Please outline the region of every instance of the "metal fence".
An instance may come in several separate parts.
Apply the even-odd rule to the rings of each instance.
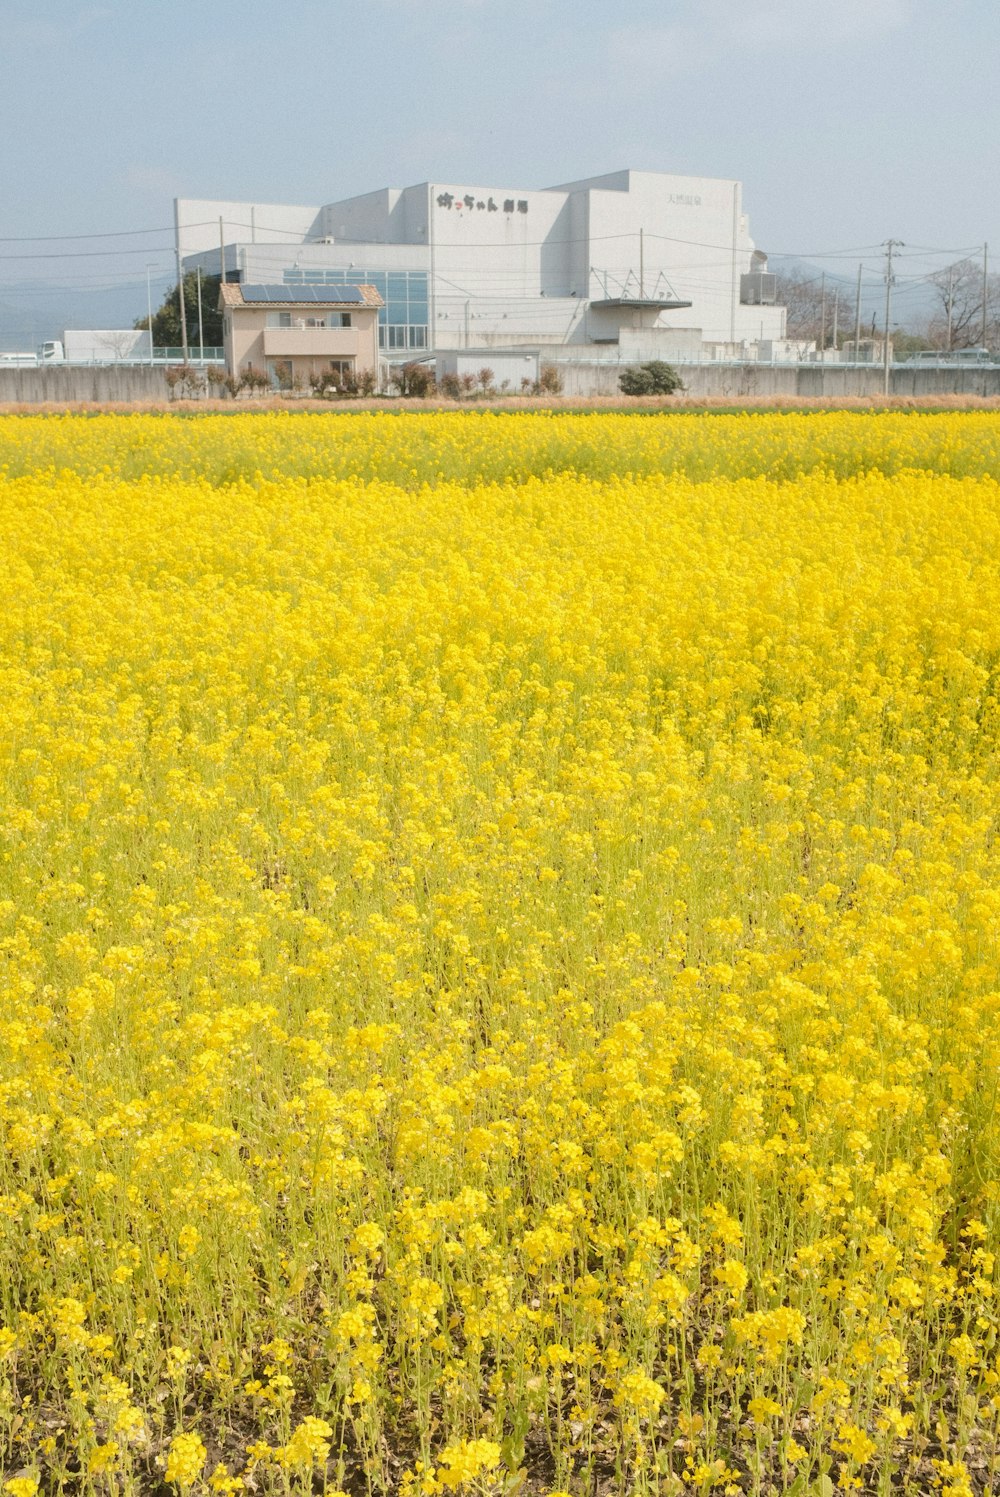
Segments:
[[[191,364],[224,364],[224,349],[220,347],[189,347],[187,362]],[[182,347],[163,347],[153,349],[153,363],[184,363],[184,352]],[[149,362],[148,358],[128,360],[137,363]]]

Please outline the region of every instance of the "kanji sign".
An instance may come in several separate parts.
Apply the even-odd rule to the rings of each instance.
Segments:
[[[499,206],[492,196],[485,199],[478,199],[469,193],[460,197],[446,190],[437,195],[436,201],[438,208],[493,213],[501,211]],[[502,211],[506,214],[528,214],[528,200],[508,198],[503,200]]]

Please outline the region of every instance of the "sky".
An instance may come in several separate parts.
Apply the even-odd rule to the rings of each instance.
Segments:
[[[1000,94],[994,83],[1000,40],[999,0],[575,0],[171,0],[0,0],[0,308],[27,330],[56,304],[145,312],[147,265],[155,303],[169,280],[173,196],[318,204],[375,188],[424,181],[537,188],[625,167],[741,179],[752,233],[760,248],[852,275],[860,258],[877,268],[882,241],[901,239],[900,296],[934,268],[991,240],[1000,266]]]

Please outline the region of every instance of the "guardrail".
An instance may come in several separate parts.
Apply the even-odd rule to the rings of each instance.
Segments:
[[[183,347],[154,348],[152,358],[149,354],[121,357],[107,356],[103,357],[47,359],[27,357],[7,360],[0,355],[0,368],[45,368],[70,367],[78,368],[145,367],[181,364],[185,363]],[[189,349],[187,359],[189,365],[198,367],[225,366],[224,348],[207,346],[201,349]]]
[[[224,348],[207,346],[202,348],[188,347],[188,364],[224,363]],[[165,347],[153,349],[153,362],[184,363],[183,347]],[[129,361],[138,363],[149,362],[148,355],[145,360],[138,358]]]
[[[541,362],[570,365],[581,363],[623,368],[648,362],[655,357],[673,366],[695,367],[833,370],[842,369],[883,371],[883,361],[766,360],[748,357],[723,359],[709,356],[689,357],[661,355],[610,359],[570,357],[560,354],[548,352],[543,346],[540,350]],[[975,371],[1000,369],[1000,357],[990,363],[965,361],[890,360],[890,370],[937,369]],[[490,352],[504,352],[504,350],[475,349],[463,350],[458,352],[482,354],[484,364],[488,363]]]

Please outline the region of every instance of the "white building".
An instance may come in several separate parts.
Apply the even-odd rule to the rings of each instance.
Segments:
[[[375,286],[386,303],[380,315],[380,346],[391,360],[457,350],[539,349],[548,356],[635,361],[645,358],[750,357],[759,341],[777,342],[785,336],[785,309],[774,304],[774,283],[749,234],[739,181],[627,170],[541,190],[434,183],[378,191],[321,206],[298,207],[225,201],[177,200],[178,245],[186,267],[217,273],[224,262],[227,278],[248,283]]]

